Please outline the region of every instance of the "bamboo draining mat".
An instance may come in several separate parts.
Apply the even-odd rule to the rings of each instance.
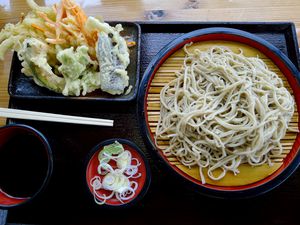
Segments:
[[[246,164],[244,164],[239,167],[240,173],[235,176],[231,173],[227,173],[223,179],[219,181],[214,181],[205,176],[207,183],[222,186],[236,186],[249,184],[260,180],[275,172],[282,164],[283,160],[290,151],[296,138],[298,129],[298,112],[295,104],[295,112],[289,125],[289,127],[295,131],[288,131],[281,142],[284,150],[282,155],[273,157],[274,166],[270,167],[268,165],[264,165],[256,167],[252,167]],[[159,119],[160,109],[160,99],[159,94],[164,85],[175,78],[175,72],[181,69],[185,53],[184,53],[182,49],[176,52],[164,62],[156,73],[150,85],[147,97],[147,112],[149,125],[152,135],[155,135],[155,130]],[[245,56],[258,56],[267,64],[268,68],[279,75],[282,79],[286,88],[292,93],[293,93],[285,77],[274,63],[259,51],[251,47],[240,43],[224,41],[209,41],[205,42],[194,43],[193,46],[189,47],[189,52],[196,48],[204,50],[214,45],[226,46],[235,52],[238,52],[241,48]],[[167,158],[171,164],[176,166],[185,173],[194,178],[200,181],[199,171],[199,167],[188,168],[182,165],[176,158],[171,156]],[[168,140],[159,139],[158,144],[161,149],[168,147]],[[204,170],[204,174],[206,174],[206,170]]]

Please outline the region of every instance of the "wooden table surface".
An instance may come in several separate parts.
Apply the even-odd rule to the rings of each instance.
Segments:
[[[106,20],[125,20],[130,21],[153,20],[180,21],[289,21],[294,22],[297,28],[300,29],[300,0],[207,0],[115,0],[77,0],[89,15],[100,15]],[[0,0],[0,29],[7,23],[18,21],[22,12],[26,13],[29,9],[25,0]],[[12,54],[7,54],[4,61],[0,61],[0,107],[7,107],[9,99],[7,91],[7,86],[10,68]],[[38,3],[42,4],[50,5],[58,1],[56,0],[39,0]],[[0,118],[0,125],[4,124],[5,120]],[[300,32],[297,36],[300,37]]]

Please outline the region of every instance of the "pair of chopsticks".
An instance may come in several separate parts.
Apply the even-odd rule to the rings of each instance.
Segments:
[[[32,120],[42,121],[55,122],[63,123],[82,124],[86,125],[105,126],[113,126],[113,120],[102,119],[85,117],[73,116],[59,114],[47,113],[39,112],[24,110],[5,108],[1,108],[0,106],[0,117],[19,119]]]

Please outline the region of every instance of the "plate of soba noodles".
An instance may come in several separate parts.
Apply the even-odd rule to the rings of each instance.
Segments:
[[[154,57],[144,74],[138,97],[138,110],[141,129],[147,144],[172,173],[201,193],[211,196],[223,198],[241,198],[255,196],[268,192],[282,183],[297,169],[300,161],[299,145],[300,145],[298,108],[300,104],[299,71],[288,58],[277,48],[263,39],[253,34],[239,30],[219,27],[215,28],[200,29],[183,35],[169,43]]]

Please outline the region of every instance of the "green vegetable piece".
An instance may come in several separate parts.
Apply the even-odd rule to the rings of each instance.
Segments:
[[[102,150],[100,151],[98,155],[98,160],[100,161],[101,159],[103,163],[104,162],[108,163],[109,161],[109,159],[104,155],[108,155],[110,156],[114,155],[118,155],[124,151],[123,145],[116,141],[115,142],[115,143],[104,146]]]
[[[57,59],[60,61],[61,65],[58,69],[61,74],[66,78],[68,78],[72,80],[74,80],[78,79],[83,72],[86,68],[86,67],[89,63],[88,48],[85,46],[80,46],[74,51],[73,47],[60,51],[57,55]]]

